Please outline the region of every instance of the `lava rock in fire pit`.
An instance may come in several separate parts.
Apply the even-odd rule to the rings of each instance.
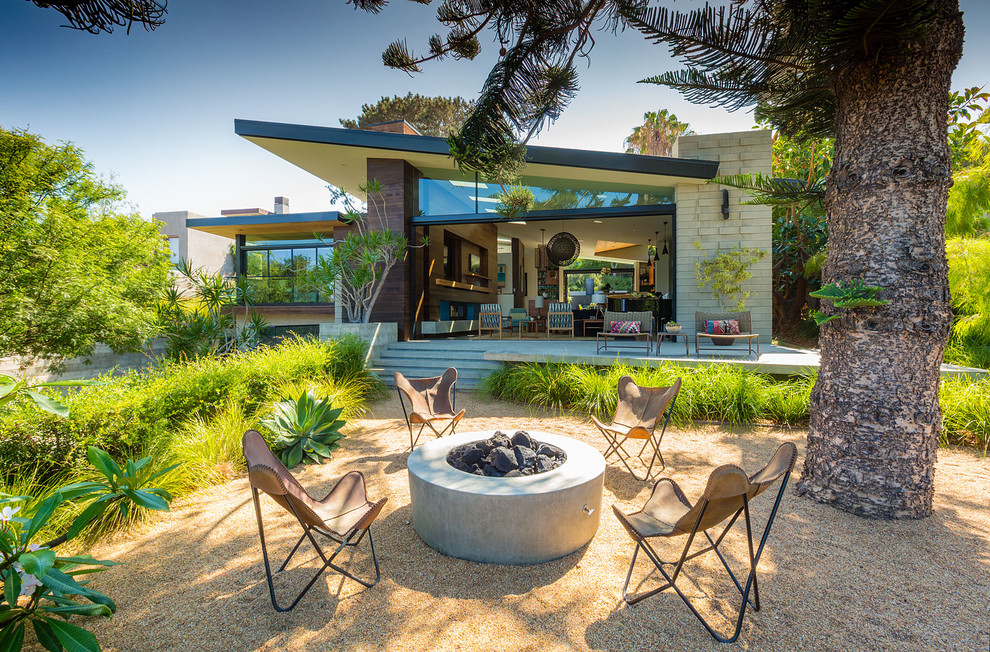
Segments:
[[[513,444],[510,438],[504,433],[500,431],[496,431],[494,435],[489,440],[494,447],[505,448],[511,448]]]
[[[501,431],[496,431],[491,438],[453,448],[449,453],[447,459],[448,464],[461,471],[472,474],[494,477],[513,477],[528,476],[553,470],[566,462],[566,455],[563,450],[535,440],[525,431],[516,431],[511,438]]]
[[[503,447],[498,447],[494,449],[490,455],[491,464],[503,474],[518,468],[519,465],[515,456],[510,449]]]
[[[517,445],[512,448],[517,462],[517,466],[523,468],[532,466],[534,460],[537,454],[530,448],[522,445]]]
[[[531,449],[535,449],[534,441],[526,431],[518,431],[511,437],[511,442],[514,447],[519,446],[525,447]]]
[[[535,472],[540,473],[552,470],[556,466],[553,459],[544,455],[537,455],[534,459],[533,468]]]

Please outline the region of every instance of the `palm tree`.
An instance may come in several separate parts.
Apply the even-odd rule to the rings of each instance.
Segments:
[[[448,56],[472,58],[480,49],[476,35],[489,28],[502,43],[501,56],[487,77],[474,112],[451,143],[451,152],[463,167],[496,174],[521,161],[520,145],[558,116],[578,91],[576,61],[590,53],[599,26],[632,26],[652,41],[667,44],[687,69],[644,80],[678,88],[691,101],[736,109],[751,106],[787,135],[835,136],[834,162],[824,200],[830,241],[823,282],[861,281],[885,288],[886,308],[856,308],[824,325],[821,335],[821,367],[812,400],[807,452],[798,490],[811,498],[866,517],[926,517],[932,510],[934,469],[940,424],[939,371],[951,321],[944,234],[951,165],[946,122],[951,75],[961,55],[964,29],[958,0],[749,0],[684,12],[671,11],[648,0],[550,0],[522,3],[505,0],[445,0],[438,6],[438,17],[451,31],[429,38],[430,54],[417,58],[398,40],[382,56],[387,65],[413,72],[424,61]],[[365,10],[380,10],[387,0],[350,0]]]
[[[664,108],[657,112],[648,112],[644,114],[644,123],[634,128],[632,134],[625,140],[626,152],[652,156],[671,156],[678,135],[689,135],[693,133],[690,129],[688,124],[680,122],[674,114],[670,113]]]

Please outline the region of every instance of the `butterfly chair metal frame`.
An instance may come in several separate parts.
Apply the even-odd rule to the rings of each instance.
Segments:
[[[608,426],[591,414],[592,421],[610,444],[603,456],[607,459],[613,455],[617,456],[636,480],[647,481],[653,477],[653,467],[659,458],[660,465],[658,472],[665,468],[665,461],[659,449],[683,381],[679,378],[670,387],[645,387],[637,385],[630,376],[624,376],[618,380],[618,400],[612,421]],[[635,456],[623,447],[629,439],[644,439],[640,452],[635,455],[646,468],[645,474],[641,477],[637,475],[630,462]],[[643,454],[648,446],[653,448],[648,466],[643,459]],[[657,436],[657,424],[663,416],[663,424]]]
[[[456,412],[456,391],[457,371],[451,366],[441,376],[424,378],[407,378],[399,372],[395,372],[394,381],[410,437],[410,450],[414,449],[426,427],[430,429],[437,438],[454,433],[456,426],[467,411]],[[450,420],[440,431],[434,426],[432,422]],[[413,436],[413,423],[420,423],[420,430]],[[407,410],[403,396],[409,401],[410,406]]]
[[[692,507],[674,480],[661,478],[643,509],[628,516],[613,505],[614,513],[636,543],[635,549],[622,591],[624,600],[633,604],[672,588],[714,639],[720,642],[734,642],[739,636],[747,606],[760,610],[757,568],[796,459],[796,447],[790,442],[780,446],[768,464],[758,473],[748,478],[740,468],[734,465],[725,465],[712,472],[702,497]],[[716,553],[742,599],[732,636],[721,636],[701,614],[676,584],[685,562],[710,552]],[[744,520],[748,549],[748,571],[744,585],[733,571],[719,547],[741,514]],[[640,593],[628,593],[628,588],[640,549],[646,554],[667,581],[659,587]],[[763,530],[758,547],[754,551],[754,537],[750,509],[751,500],[782,477],[774,504]],[[663,560],[646,539],[654,537],[673,537],[682,534],[689,536],[677,562]],[[663,527],[650,534],[647,520],[654,517],[644,513],[659,491],[661,498],[657,502],[658,511],[668,517],[677,514],[676,501],[680,503],[683,514],[673,523],[655,522]],[[694,552],[689,551],[699,531],[708,540],[708,546]],[[717,538],[713,539],[709,531],[729,519]],[[669,573],[664,566],[674,567]]]
[[[338,481],[322,501],[313,500],[291,474],[270,451],[259,433],[250,429],[245,435],[243,443],[258,525],[267,582],[273,607],[279,612],[291,611],[324,573],[332,570],[369,588],[375,586],[380,579],[380,571],[371,526],[386,502],[387,497],[373,503],[366,500],[364,475],[357,471],[350,471]],[[303,529],[303,533],[278,569],[272,574],[259,496],[263,491],[295,517]],[[273,577],[284,570],[303,542],[308,539],[323,562],[312,578],[287,607],[280,606],[276,595]],[[367,534],[375,572],[375,580],[363,579],[334,563],[335,558],[346,549],[358,546]],[[329,556],[313,534],[317,534],[338,544]],[[327,514],[325,507],[331,502],[340,502],[340,512]],[[338,522],[343,531],[337,532],[327,521]],[[338,499],[335,494],[343,494],[343,500]]]

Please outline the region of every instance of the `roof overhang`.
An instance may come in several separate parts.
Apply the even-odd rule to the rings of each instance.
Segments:
[[[186,227],[230,238],[240,235],[270,235],[300,233],[332,233],[334,227],[345,225],[339,220],[340,214],[335,211],[322,211],[322,212],[246,215],[200,218],[190,218],[186,220]]]
[[[361,197],[358,187],[367,181],[367,160],[372,158],[401,159],[422,170],[447,170],[453,173],[458,170],[444,138],[236,119],[235,133],[327,182]],[[717,176],[719,163],[714,161],[645,156],[641,155],[536,146],[527,146],[526,165],[522,173],[527,176],[602,183],[618,183],[651,186],[674,186],[684,183],[702,183]]]

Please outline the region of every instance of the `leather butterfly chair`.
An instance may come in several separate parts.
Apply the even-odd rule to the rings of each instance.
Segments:
[[[268,586],[273,607],[280,612],[292,610],[325,571],[333,570],[368,587],[374,586],[380,580],[380,571],[370,527],[386,502],[387,497],[373,503],[367,500],[363,473],[352,471],[343,476],[322,500],[313,499],[271,451],[258,431],[247,430],[242,441],[256,512]],[[259,497],[259,491],[268,494],[275,502],[295,516],[304,532],[275,574],[282,572],[304,540],[309,539],[324,564],[288,607],[281,607],[277,601],[266,542]],[[375,580],[362,579],[335,564],[333,560],[347,547],[357,546],[367,534],[375,571]],[[314,535],[319,535],[339,545],[328,556]]]
[[[747,477],[742,469],[734,465],[721,466],[713,471],[700,498],[692,506],[676,482],[666,477],[658,481],[649,499],[639,511],[627,515],[613,505],[615,515],[636,543],[635,549],[623,589],[623,598],[631,605],[672,587],[714,639],[723,642],[734,642],[739,635],[747,606],[760,611],[757,568],[797,455],[795,444],[789,442],[781,445],[766,466],[753,476]],[[742,598],[734,630],[731,636],[721,636],[705,619],[675,583],[685,562],[708,552],[715,552]],[[748,548],[749,572],[743,580],[738,579],[718,547],[741,514],[744,518]],[[660,587],[640,593],[627,593],[639,550],[646,554],[667,581]],[[779,479],[781,483],[774,504],[759,540],[759,545],[754,552],[754,532],[750,511],[751,502]],[[687,540],[677,562],[663,560],[647,540],[654,538],[672,538],[687,534]],[[700,532],[709,543],[701,550],[690,552],[691,545]],[[729,520],[716,539],[708,531]],[[669,573],[664,566],[673,566]]]
[[[465,414],[465,409],[455,413],[455,409],[457,370],[451,366],[441,376],[425,378],[407,378],[399,372],[395,372],[394,380],[410,436],[410,449],[414,448],[423,431],[428,426],[437,438],[449,434],[453,434],[457,424]],[[434,422],[450,421],[439,431]],[[413,437],[413,424],[420,424],[419,431]],[[403,395],[410,404],[409,411],[406,407]]]
[[[591,414],[591,420],[609,442],[609,447],[603,456],[607,459],[615,454],[637,480],[651,480],[654,463],[659,459],[661,471],[666,465],[659,448],[683,381],[679,378],[670,387],[644,387],[637,385],[630,376],[622,376],[618,382],[618,400],[612,421],[607,426]],[[630,464],[633,454],[625,450],[624,446],[629,439],[645,440],[637,456],[647,471],[642,477],[638,476]],[[649,464],[642,458],[648,447],[652,449]],[[657,434],[658,422],[662,416],[663,422]]]

